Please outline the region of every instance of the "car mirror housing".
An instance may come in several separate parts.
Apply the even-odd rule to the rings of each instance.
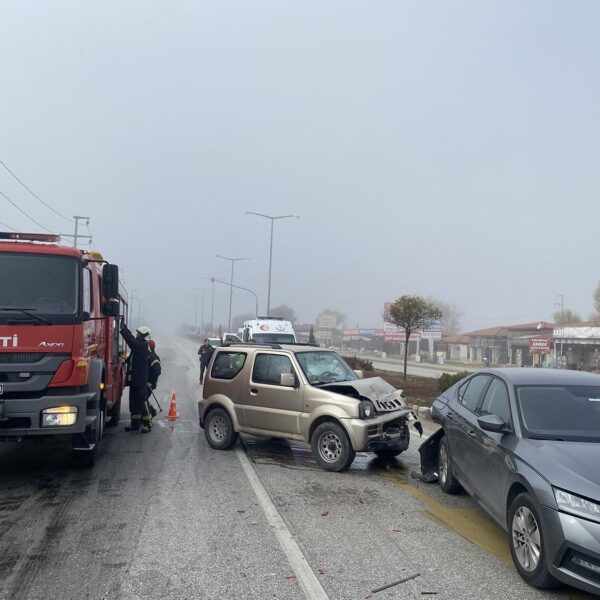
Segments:
[[[501,433],[506,432],[508,429],[505,422],[501,418],[496,415],[491,414],[493,415],[489,415],[478,417],[477,420],[479,426],[482,430],[487,431]]]
[[[353,371],[357,376],[359,379],[363,379],[364,375],[364,374],[363,370],[353,370]]]
[[[295,387],[296,385],[296,378],[294,374],[292,373],[282,373],[280,376],[280,385],[284,387]]]

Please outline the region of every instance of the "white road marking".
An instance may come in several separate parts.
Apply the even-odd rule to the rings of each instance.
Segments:
[[[330,600],[303,554],[259,479],[250,461],[241,449],[236,448],[235,452],[263,510],[269,524],[277,537],[282,549],[296,576],[297,580],[302,588],[305,596],[309,600]]]

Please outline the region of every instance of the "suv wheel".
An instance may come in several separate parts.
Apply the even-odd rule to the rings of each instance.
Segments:
[[[326,422],[319,425],[315,430],[311,439],[311,445],[312,451],[318,465],[325,470],[336,472],[342,471],[348,469],[355,458],[355,454],[347,434],[343,428],[336,423],[330,422]]]
[[[508,517],[510,544],[510,549],[514,564],[521,577],[531,586],[541,589],[555,589],[561,585],[550,573],[546,565],[544,537],[539,516],[537,510],[528,493],[521,493],[514,500],[509,510]]]
[[[233,424],[227,411],[221,408],[215,408],[209,412],[204,425],[204,431],[207,442],[214,448],[223,450],[231,448],[238,439],[238,433],[234,431]]]

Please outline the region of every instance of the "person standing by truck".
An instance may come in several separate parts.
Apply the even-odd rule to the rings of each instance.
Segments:
[[[161,364],[160,359],[155,350],[156,346],[155,340],[151,339],[148,344],[149,348],[149,366],[147,388],[147,422],[150,429],[152,428],[152,419],[156,416],[157,412],[152,405],[150,398],[157,386],[158,379],[161,374]],[[146,416],[142,416],[143,423]]]
[[[142,428],[142,420],[144,416],[149,416],[147,412],[148,386],[148,378],[150,359],[150,351],[148,345],[148,339],[150,335],[150,329],[145,326],[137,327],[135,337],[123,322],[119,331],[131,350],[131,355],[129,361],[130,375],[128,375],[129,387],[129,399],[131,418],[131,425],[125,427],[125,431],[140,431],[147,434],[150,430],[147,418]]]
[[[203,384],[204,373],[209,363],[211,358],[214,351],[213,347],[212,347],[208,338],[206,338],[203,344],[199,347],[198,353],[200,360],[200,384]]]

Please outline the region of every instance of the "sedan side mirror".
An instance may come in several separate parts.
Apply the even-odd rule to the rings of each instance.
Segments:
[[[482,430],[487,431],[501,433],[507,431],[507,427],[505,422],[501,418],[494,414],[482,416],[477,418],[478,425]]]
[[[363,370],[353,370],[353,371],[357,376],[359,379],[363,379],[364,375],[364,374]]]

